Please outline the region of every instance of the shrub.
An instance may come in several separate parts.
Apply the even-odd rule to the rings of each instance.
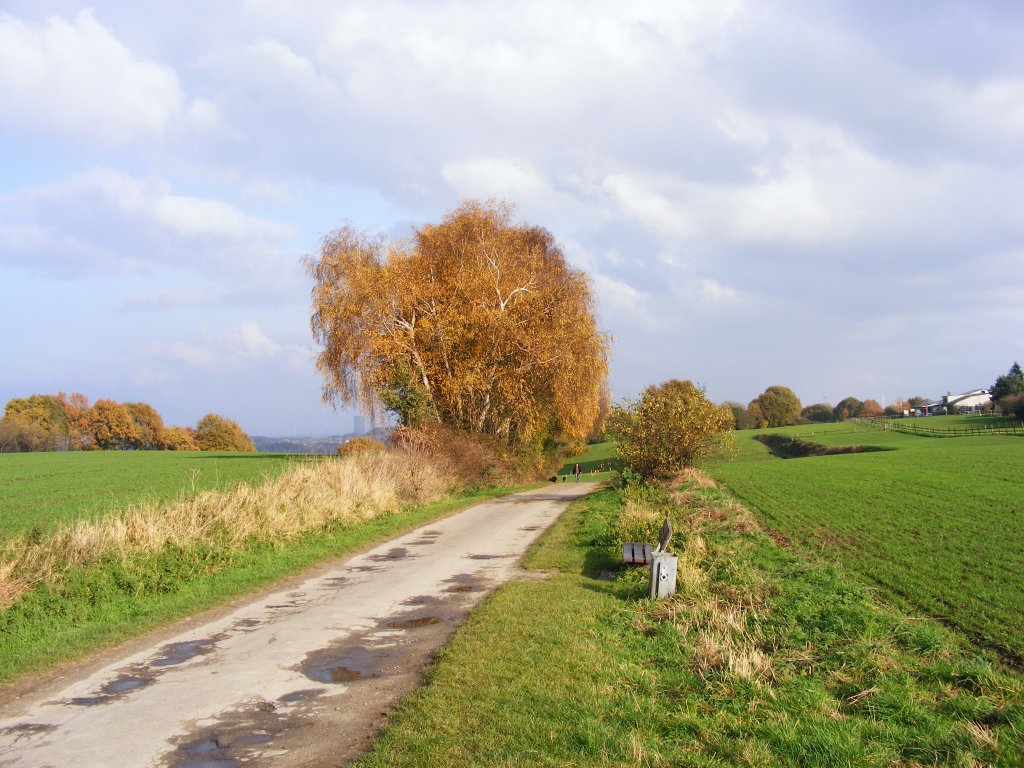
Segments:
[[[368,437],[355,437],[340,445],[337,450],[337,454],[343,456],[350,456],[355,454],[373,451],[381,451],[386,450],[386,446],[378,441]]]
[[[1006,396],[999,401],[999,406],[1004,414],[1011,414],[1018,418],[1024,419],[1024,392]]]
[[[199,421],[196,430],[196,441],[200,450],[207,451],[227,451],[252,452],[256,450],[254,443],[236,422],[216,414],[208,414]]]
[[[671,380],[645,390],[638,402],[627,401],[617,407],[613,420],[619,432],[619,454],[625,465],[646,478],[666,476],[682,468],[691,466],[702,457],[721,449],[724,438],[723,431],[729,429],[732,422],[732,414],[728,406],[718,406],[708,400],[702,390],[689,381]]]

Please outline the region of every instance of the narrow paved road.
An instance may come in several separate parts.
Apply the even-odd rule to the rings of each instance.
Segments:
[[[0,705],[0,766],[34,766],[175,766],[197,768],[249,765],[301,766],[340,765],[368,748],[387,708],[417,686],[423,666],[487,592],[518,574],[521,555],[553,523],[569,503],[593,489],[591,484],[565,483],[485,503],[430,524],[369,551],[319,570],[316,575],[135,652]]]

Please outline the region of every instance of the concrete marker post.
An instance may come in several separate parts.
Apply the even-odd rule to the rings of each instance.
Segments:
[[[674,595],[676,588],[678,558],[674,555],[661,553],[654,555],[651,564],[649,590],[649,599],[664,599]]]

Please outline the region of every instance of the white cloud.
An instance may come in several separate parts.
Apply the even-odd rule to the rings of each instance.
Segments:
[[[253,216],[222,200],[174,194],[166,181],[154,178],[140,180],[111,169],[95,169],[61,182],[19,189],[0,197],[0,257],[30,264],[40,271],[81,274],[98,269],[132,271],[160,264],[208,268],[217,262],[232,264],[247,258],[251,275],[260,266],[252,262],[255,255],[267,257],[271,247],[294,234],[288,224]]]
[[[447,164],[441,168],[441,177],[453,187],[462,197],[498,197],[521,201],[549,195],[552,191],[543,176],[527,161],[503,158],[481,158]]]
[[[738,292],[734,288],[711,279],[705,278],[700,281],[699,294],[705,300],[713,304],[734,303],[738,301],[740,297]]]
[[[237,356],[244,359],[249,359],[275,356],[280,350],[280,345],[270,339],[260,328],[256,323],[249,321],[243,321],[237,328],[227,333],[225,337]]]
[[[628,174],[615,174],[607,176],[601,185],[601,189],[609,194],[620,209],[643,225],[651,228],[670,240],[695,238],[699,231],[699,224],[680,198],[672,199],[672,193],[658,188],[665,186],[665,180],[644,179]],[[678,183],[668,182],[668,186],[678,186]]]
[[[164,310],[208,306],[214,303],[218,297],[210,293],[194,291],[153,290],[130,294],[122,303],[120,308],[128,310]]]
[[[209,102],[187,97],[173,68],[136,56],[86,9],[70,21],[53,15],[42,25],[29,25],[5,13],[0,13],[0,102],[4,103],[0,123],[32,131],[41,130],[76,136],[90,136],[112,143],[143,137],[158,137],[175,128],[194,126],[207,129],[220,123],[217,109]]]
[[[166,362],[179,362],[192,367],[212,367],[238,364],[242,362],[276,358],[288,348],[270,338],[257,323],[247,320],[241,322],[238,326],[221,332],[214,332],[205,327],[198,328],[196,341],[157,342],[147,345],[144,354],[149,358]]]

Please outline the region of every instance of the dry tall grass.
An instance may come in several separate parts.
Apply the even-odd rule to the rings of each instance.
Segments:
[[[719,495],[701,493],[718,487],[711,478],[693,468],[680,473],[670,485],[669,496],[676,506],[672,516],[680,533],[675,552],[678,558],[676,596],[650,609],[652,618],[673,623],[683,636],[693,640],[691,662],[695,670],[704,677],[720,672],[758,683],[771,680],[774,672],[772,655],[762,650],[757,618],[771,589],[771,585],[752,574],[745,574],[743,590],[730,589],[721,584],[714,587],[708,571],[730,553],[721,551],[710,551],[705,536],[715,531],[727,530],[737,533],[745,533],[759,529],[754,517],[739,503]],[[743,546],[738,542],[731,546]]]
[[[453,465],[443,455],[409,446],[395,451],[372,451],[295,467],[259,485],[240,484],[226,491],[205,491],[183,497],[173,503],[136,505],[97,521],[82,520],[38,538],[14,538],[0,548],[0,609],[8,606],[39,583],[58,584],[64,571],[114,555],[125,560],[169,546],[205,545],[233,548],[252,541],[293,539],[310,530],[337,523],[356,523],[396,511],[404,504],[435,500],[449,493],[460,481]]]

